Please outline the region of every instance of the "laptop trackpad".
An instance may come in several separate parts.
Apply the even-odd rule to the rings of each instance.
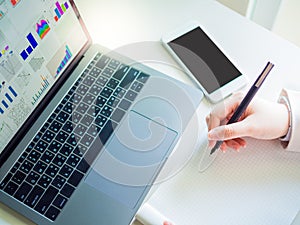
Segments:
[[[85,181],[88,184],[133,209],[148,185],[152,183],[166,158],[170,153],[171,146],[175,144],[177,132],[134,111],[130,111],[127,116],[112,137],[109,142],[103,150]]]

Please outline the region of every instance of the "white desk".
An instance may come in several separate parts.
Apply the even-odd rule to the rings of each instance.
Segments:
[[[222,6],[215,1],[203,0],[155,0],[149,1],[127,0],[87,0],[81,1],[77,0],[79,8],[86,22],[94,41],[112,49],[118,48],[125,52],[136,48],[136,53],[130,56],[146,61],[151,65],[183,81],[190,82],[183,75],[171,66],[166,66],[165,62],[174,65],[174,61],[167,54],[158,42],[162,34],[191,19],[196,19],[217,39],[237,63],[242,72],[248,76],[250,85],[268,61],[272,61],[275,65],[274,70],[257,95],[275,101],[282,87],[300,90],[299,82],[300,70],[300,52],[298,48]],[[203,147],[198,148],[190,162],[170,179],[160,185],[158,189],[149,200],[150,204],[172,219],[178,225],[202,224],[209,225],[251,225],[255,224],[274,225],[289,225],[300,208],[300,155],[282,150],[278,142],[265,142],[249,140],[248,147],[239,153],[229,152],[225,154],[219,154],[215,162],[205,173],[198,173],[197,168],[200,155],[205,143],[197,143]],[[0,217],[4,224],[33,224],[1,205]],[[209,109],[209,104],[204,100],[199,113],[199,125],[205,136],[204,118]],[[145,52],[143,56],[137,52]]]

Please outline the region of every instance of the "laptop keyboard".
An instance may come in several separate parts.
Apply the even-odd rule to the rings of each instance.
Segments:
[[[149,75],[109,57],[98,53],[75,83],[67,93],[13,166],[10,171],[0,184],[0,188],[9,195],[53,221],[55,220],[72,195],[103,146],[109,138],[141,90],[148,79]]]

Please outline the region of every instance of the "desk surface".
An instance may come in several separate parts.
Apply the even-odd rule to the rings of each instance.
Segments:
[[[162,34],[189,20],[196,20],[208,30],[237,63],[241,71],[249,77],[250,85],[268,61],[274,62],[275,67],[267,81],[257,94],[275,102],[282,87],[299,90],[300,49],[224,7],[215,1],[183,0],[148,1],[126,0],[89,0],[81,1],[77,0],[79,8],[95,43],[128,53],[131,57],[146,61],[150,65],[186,82],[190,82],[186,77],[171,65],[176,65],[159,43]],[[265,142],[253,140],[249,140],[248,147],[239,153],[231,152],[224,154],[220,153],[212,166],[205,173],[199,173],[197,169],[200,156],[204,149],[206,144],[204,139],[199,137],[196,150],[188,164],[166,181],[160,184],[158,190],[148,199],[151,204],[179,225],[202,224],[211,225],[218,224],[227,225],[242,224],[289,225],[299,209],[300,199],[300,154],[285,152],[276,141]],[[33,224],[0,204],[0,224]],[[200,110],[198,110],[199,123],[198,136],[205,135],[204,117],[211,107],[205,99]],[[144,55],[136,54],[144,51]],[[189,150],[183,147],[182,151]],[[132,49],[136,50],[132,55]]]

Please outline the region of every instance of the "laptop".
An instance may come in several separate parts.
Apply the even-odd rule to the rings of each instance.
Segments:
[[[130,224],[166,161],[176,146],[203,96],[200,91],[131,59],[98,45],[93,44],[73,0],[9,0],[0,0],[0,180],[0,198],[1,202],[38,224]]]

